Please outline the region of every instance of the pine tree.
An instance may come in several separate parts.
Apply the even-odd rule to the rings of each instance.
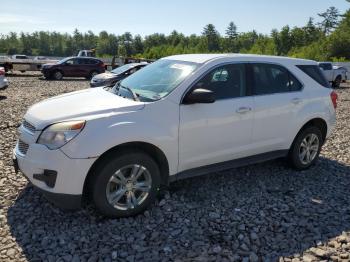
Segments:
[[[237,38],[238,34],[237,31],[237,27],[234,22],[230,22],[228,28],[226,30],[226,34],[229,39],[233,39]]]
[[[340,17],[339,11],[338,9],[334,7],[330,7],[324,12],[317,15],[324,19],[323,20],[323,21],[319,23],[320,27],[322,28],[324,33],[327,35],[339,24],[339,15]]]
[[[208,24],[208,25],[204,27],[202,35],[203,35],[206,41],[208,51],[211,52],[219,51],[220,49],[220,36],[215,27],[213,24]]]

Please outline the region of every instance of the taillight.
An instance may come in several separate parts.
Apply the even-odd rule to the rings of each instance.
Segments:
[[[3,75],[5,75],[5,70],[4,69],[0,69],[0,76]]]
[[[333,105],[334,109],[338,108],[337,107],[337,102],[338,96],[336,92],[334,91],[332,91],[330,95]]]
[[[100,64],[102,68],[105,68],[105,65],[106,64],[102,63]]]

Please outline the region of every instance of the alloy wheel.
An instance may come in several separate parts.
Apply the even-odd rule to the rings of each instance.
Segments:
[[[302,141],[300,145],[299,152],[299,158],[302,164],[307,165],[308,165],[314,160],[318,153],[320,144],[318,136],[315,134],[308,134]]]
[[[128,210],[133,209],[142,204],[147,198],[150,192],[152,185],[152,180],[150,172],[144,166],[133,164],[121,168],[114,173],[109,180],[106,187],[106,196],[108,203],[118,210]]]
[[[57,71],[57,73],[56,71],[54,75],[55,79],[59,80],[62,79],[63,76],[61,72],[59,71]]]

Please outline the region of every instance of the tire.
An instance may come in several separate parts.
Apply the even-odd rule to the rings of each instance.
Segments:
[[[333,87],[335,88],[339,88],[342,81],[342,77],[341,76],[337,76],[334,82],[333,83]]]
[[[97,166],[91,185],[92,193],[92,199],[97,209],[104,215],[108,217],[116,218],[133,216],[141,213],[153,203],[157,195],[161,181],[159,168],[155,161],[148,155],[140,151],[125,151],[118,154],[113,154]],[[132,174],[135,170],[134,174],[139,174],[139,178],[133,181]],[[143,190],[135,189],[138,184],[140,187],[143,182]]]
[[[297,170],[303,170],[307,169],[315,163],[318,159],[323,143],[322,133],[321,133],[320,129],[314,126],[310,126],[300,131],[293,143],[289,151],[289,155],[288,156],[290,165]],[[311,141],[313,137],[314,143],[309,144],[304,142]],[[307,153],[307,147],[309,150],[309,154]],[[311,159],[307,159],[309,155]],[[305,149],[306,153],[304,155]]]
[[[53,72],[52,77],[53,79],[58,80],[62,80],[63,78],[63,73],[61,71],[57,70]]]
[[[87,79],[91,79],[95,76],[99,74],[97,71],[92,71],[87,78]]]

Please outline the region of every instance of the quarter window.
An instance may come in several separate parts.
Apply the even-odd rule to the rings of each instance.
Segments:
[[[320,62],[319,67],[326,71],[328,70],[332,70],[332,64],[328,63],[321,63]]]
[[[324,75],[320,69],[317,65],[298,65],[297,67],[310,77],[319,84],[323,86],[324,87],[329,88],[330,86]]]
[[[277,93],[281,93],[301,90],[302,85],[288,70],[283,67],[278,65],[268,64],[252,64],[253,82],[253,94],[256,95],[272,94]]]
[[[219,67],[215,69],[198,81],[194,88],[202,88],[210,90],[215,93],[216,100],[232,98],[244,96],[246,91],[245,70],[245,64],[232,64]]]

